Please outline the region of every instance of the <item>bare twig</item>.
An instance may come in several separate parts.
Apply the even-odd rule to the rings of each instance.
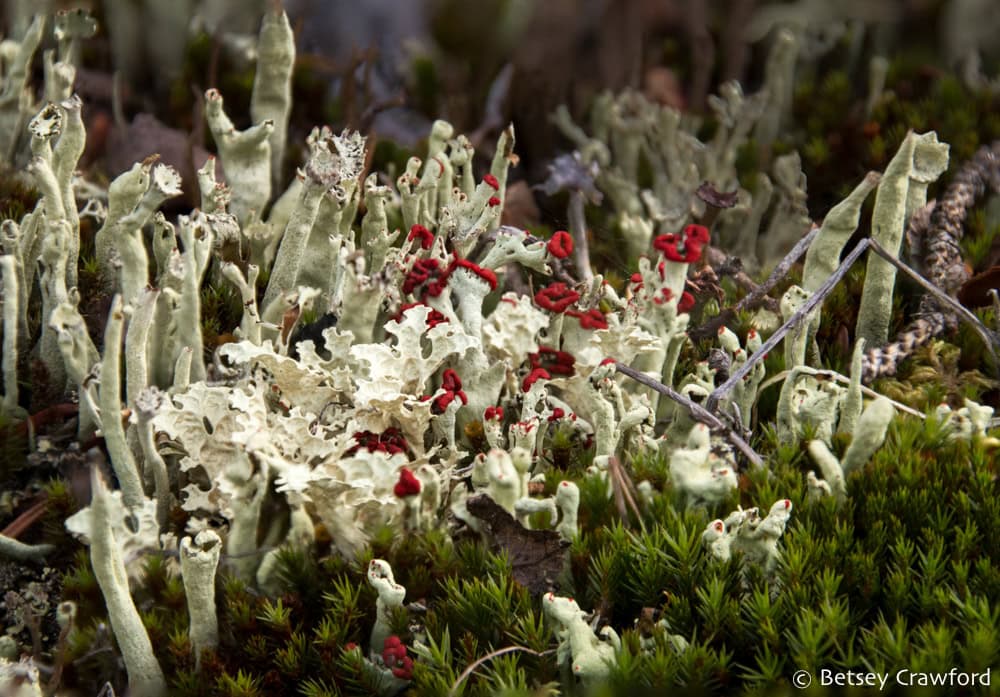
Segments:
[[[1000,140],[990,145],[981,147],[972,158],[963,164],[940,199],[929,203],[914,213],[905,235],[912,255],[919,260],[923,278],[908,271],[928,292],[922,296],[917,317],[891,342],[881,347],[870,347],[865,353],[863,365],[863,380],[870,381],[878,377],[895,374],[900,362],[910,357],[916,350],[947,330],[953,330],[957,325],[957,316],[947,309],[956,310],[957,315],[970,322],[979,334],[983,336],[981,324],[975,322],[950,299],[970,276],[959,245],[964,233],[964,222],[970,210],[987,191],[1000,192]],[[1000,340],[1000,336],[984,337],[996,364],[994,348]],[[879,254],[904,271],[895,259]]]
[[[782,326],[771,335],[748,359],[740,368],[733,372],[727,380],[710,394],[706,401],[705,408],[710,411],[715,411],[719,403],[753,368],[770,350],[774,349],[783,338],[815,309],[824,300],[857,260],[872,244],[871,238],[865,238],[852,250],[837,269]]]
[[[732,445],[741,451],[755,467],[763,467],[764,461],[740,435],[732,431],[725,423],[712,413],[700,405],[666,385],[616,360],[616,370],[667,397],[684,407],[694,419],[707,425],[713,429],[725,432]]]
[[[957,313],[960,318],[964,320],[981,336],[996,365],[997,360],[996,347],[1000,345],[1000,337],[984,326],[978,318],[956,300],[889,252],[876,241],[871,240],[869,245],[872,251],[912,278],[940,303]]]
[[[16,432],[22,435],[46,425],[61,421],[77,414],[79,407],[77,404],[69,403],[59,403],[46,408],[30,416],[24,421],[20,422],[14,427]]]
[[[584,214],[585,196],[580,190],[571,190],[569,194],[569,201],[567,210],[570,232],[574,243],[573,258],[578,273],[584,281],[589,282],[593,280],[593,274],[591,266],[586,223]]]
[[[811,243],[819,233],[819,227],[814,225],[812,229],[794,245],[792,249],[776,266],[764,283],[757,287],[739,301],[735,306],[725,309],[718,315],[702,325],[690,331],[689,336],[694,342],[711,336],[715,336],[719,327],[730,321],[740,312],[757,308],[763,305],[769,306],[768,299],[768,293],[783,279],[787,276],[792,266],[804,255]]]
[[[0,530],[0,535],[15,539],[25,532],[28,528],[44,515],[47,509],[47,497],[44,497],[23,512],[2,530]]]
[[[629,520],[627,515],[629,508],[638,520],[641,529],[645,532],[645,525],[641,513],[637,504],[635,487],[631,479],[617,458],[613,456],[609,458],[608,469],[617,508],[623,521]]]
[[[844,384],[850,384],[850,378],[832,370],[822,369],[806,369],[802,372],[829,377]],[[787,378],[792,371],[784,370],[762,382],[758,389],[758,394],[767,388]],[[891,398],[886,397],[894,406],[898,410],[923,420],[927,417],[921,412]],[[886,396],[866,386],[861,384],[861,391],[867,396],[875,398]],[[801,366],[798,370],[804,370]]]
[[[755,309],[759,306],[763,306],[773,312],[779,312],[779,301],[760,291],[760,286],[743,268],[742,261],[739,257],[729,256],[721,249],[714,247],[708,247],[705,256],[706,261],[719,277],[727,276],[733,279],[737,285],[746,291],[748,295],[755,294],[758,299],[751,303],[749,309]],[[696,328],[696,332],[709,331],[714,333],[714,329],[706,329],[712,321],[719,321],[720,314],[701,327]],[[735,309],[727,308],[723,311],[727,318],[735,314]]]
[[[481,657],[468,666],[458,677],[449,690],[448,697],[453,697],[457,694],[458,688],[464,680],[468,678],[476,669],[484,663],[496,657],[517,651],[525,652],[539,657],[553,653],[553,649],[540,652],[533,650],[523,646],[513,645],[493,651]]]

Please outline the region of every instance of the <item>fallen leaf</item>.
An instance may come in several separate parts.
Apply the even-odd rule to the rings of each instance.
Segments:
[[[565,564],[565,552],[569,545],[556,532],[549,530],[529,530],[520,525],[509,513],[484,493],[466,500],[467,510],[484,523],[497,546],[505,551],[510,561],[515,581],[527,588],[532,595],[539,595],[556,589],[558,576],[563,572]]]
[[[1000,265],[996,265],[974,276],[961,286],[957,294],[957,299],[965,306],[969,308],[981,307],[990,305],[992,301],[988,291],[992,289],[1000,289]]]
[[[727,209],[736,206],[738,191],[734,190],[730,192],[720,192],[709,182],[705,181],[700,185],[696,191],[696,195],[702,200],[712,206]]]

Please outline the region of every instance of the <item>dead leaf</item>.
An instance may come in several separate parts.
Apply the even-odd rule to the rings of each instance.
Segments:
[[[498,547],[504,550],[510,560],[513,578],[536,596],[556,589],[558,576],[564,571],[566,553],[569,543],[563,540],[556,532],[549,530],[530,530],[523,527],[504,509],[484,493],[467,499],[466,505],[469,512],[483,522]]]
[[[706,181],[700,185],[696,191],[696,195],[702,200],[708,204],[717,208],[729,209],[735,206],[737,202],[738,191],[734,190],[730,192],[719,192],[710,182]]]
[[[990,305],[992,301],[988,292],[991,288],[1000,290],[1000,265],[996,265],[974,276],[961,286],[957,294],[957,299],[965,306],[969,308],[981,307]]]

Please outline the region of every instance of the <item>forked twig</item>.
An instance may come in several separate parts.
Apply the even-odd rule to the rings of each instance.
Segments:
[[[798,241],[784,258],[777,264],[768,277],[761,285],[756,287],[733,306],[722,310],[719,314],[688,333],[693,342],[715,335],[719,327],[728,322],[739,312],[756,308],[765,303],[769,293],[780,281],[786,277],[792,267],[806,252],[808,248],[819,232],[819,227],[814,225],[810,231]]]
[[[728,379],[708,396],[705,407],[709,412],[716,410],[719,403],[753,368],[770,351],[775,348],[785,335],[805,319],[825,299],[858,259],[873,243],[870,238],[865,238],[858,243],[840,265],[788,320],[765,341],[758,350],[754,352],[740,368],[733,372]]]
[[[641,529],[645,532],[645,525],[636,500],[637,496],[634,484],[616,457],[612,456],[608,462],[608,471],[613,485],[612,488],[617,508],[623,521],[628,521],[628,510],[632,511],[639,523]]]
[[[724,431],[732,445],[741,451],[755,467],[763,467],[764,461],[741,436],[730,429],[727,425],[711,412],[687,397],[677,392],[668,386],[616,360],[616,370],[664,395],[684,407],[694,419],[707,425],[712,429]]]
[[[981,321],[971,312],[955,299],[929,281],[908,265],[894,256],[874,240],[870,240],[870,247],[872,251],[915,280],[922,288],[935,297],[938,301],[952,310],[962,319],[966,321],[983,340],[996,365],[997,359],[995,347],[1000,346],[1000,336],[985,327]]]

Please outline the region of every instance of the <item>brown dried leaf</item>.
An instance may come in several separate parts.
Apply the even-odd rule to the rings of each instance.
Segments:
[[[565,553],[569,543],[563,540],[556,532],[549,530],[529,530],[520,525],[510,514],[487,495],[481,494],[466,500],[467,510],[484,523],[497,546],[506,552],[511,563],[513,577],[520,584],[526,587],[532,595],[538,595],[555,589],[559,575],[564,571]]]
[[[705,181],[700,185],[696,191],[696,195],[702,200],[708,204],[717,208],[729,209],[735,206],[737,202],[737,191],[725,192],[720,192],[709,182]]]
[[[957,294],[958,301],[968,308],[982,307],[990,305],[992,301],[988,292],[991,288],[1000,290],[1000,265],[996,265],[974,276],[963,284]]]

